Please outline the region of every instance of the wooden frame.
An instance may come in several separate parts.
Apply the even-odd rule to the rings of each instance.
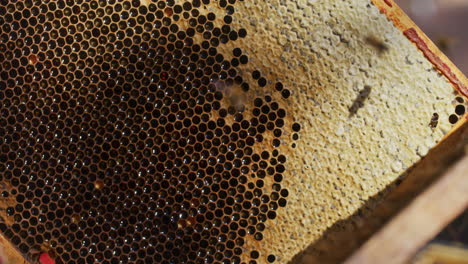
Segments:
[[[444,174],[441,178],[422,194],[416,198],[413,202],[381,230],[368,241],[350,258],[345,262],[346,264],[387,263],[407,263],[415,254],[418,250],[422,247],[448,224],[452,220],[468,208],[468,183],[467,179],[468,165],[468,156],[466,156],[453,167]]]

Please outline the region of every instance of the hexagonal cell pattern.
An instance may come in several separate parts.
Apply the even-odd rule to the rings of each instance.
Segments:
[[[0,79],[0,175],[3,186],[2,201],[7,213],[0,223],[0,231],[29,259],[35,261],[45,252],[58,263],[253,263],[260,257],[257,251],[245,252],[245,238],[261,240],[266,220],[275,218],[277,208],[286,206],[288,191],[281,186],[286,159],[277,148],[281,145],[284,131],[299,132],[300,124],[286,124],[286,111],[271,96],[259,96],[245,100],[237,100],[231,88],[238,87],[243,94],[252,86],[267,87],[267,80],[257,71],[252,71],[253,82],[249,82],[238,69],[239,65],[248,63],[249,59],[238,47],[229,54],[222,54],[216,47],[246,36],[246,30],[230,27],[236,0],[221,0],[214,3],[224,10],[225,16],[221,18],[202,10],[209,0],[194,0],[178,4],[171,0],[148,2],[106,0],[12,1],[2,0],[0,6],[0,61],[2,69]],[[280,82],[271,87],[285,99],[291,94]],[[269,262],[275,262],[275,255],[261,256]],[[270,145],[272,152],[259,146]]]

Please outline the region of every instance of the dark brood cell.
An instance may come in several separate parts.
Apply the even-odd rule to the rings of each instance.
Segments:
[[[268,219],[274,219],[278,208],[286,205],[287,190],[281,187],[286,159],[278,150],[267,152],[265,145],[279,147],[286,115],[285,110],[269,96],[239,105],[226,104],[226,87],[239,86],[245,93],[251,87],[267,87],[287,98],[291,94],[279,82],[272,87],[258,71],[254,71],[255,82],[249,83],[238,71],[239,65],[248,63],[248,58],[239,47],[232,51],[233,58],[229,60],[215,47],[246,36],[246,30],[232,27],[235,0],[221,0],[216,3],[225,10],[224,24],[217,27],[215,13],[202,14],[201,10],[209,1],[194,0],[177,5],[173,0],[151,2],[146,6],[137,1],[95,0],[40,1],[36,0],[12,1],[2,0],[0,6],[0,58],[2,67],[0,83],[0,178],[7,188],[2,194],[8,220],[0,223],[0,230],[28,259],[37,259],[44,250],[58,263],[204,263],[241,263],[241,255],[250,257],[252,263],[259,259],[274,262],[275,255],[261,256],[258,251],[242,252],[246,238],[262,240]],[[189,27],[181,30],[179,20],[187,20]],[[198,43],[193,39],[198,33],[204,40]],[[299,124],[293,124],[293,131],[299,131]]]

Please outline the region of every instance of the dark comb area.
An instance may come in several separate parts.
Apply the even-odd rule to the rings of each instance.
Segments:
[[[276,218],[276,209],[286,206],[288,191],[281,186],[286,159],[279,149],[290,134],[300,130],[300,125],[288,123],[280,103],[291,95],[280,83],[269,83],[257,70],[250,76],[243,76],[238,67],[249,62],[249,58],[237,47],[229,54],[221,54],[216,47],[246,36],[245,29],[232,27],[235,0],[224,1],[194,0],[178,4],[171,0],[150,2],[105,0],[93,1],[76,0],[42,1],[36,0],[14,1],[0,0],[0,149],[1,233],[30,261],[36,264],[45,253],[57,263],[240,263],[275,262],[275,255],[262,256],[256,251],[245,248],[246,240],[261,241],[266,222]],[[248,94],[253,89],[269,89],[284,99]],[[223,10],[225,16],[220,18],[213,13],[203,14],[205,5],[215,5]],[[248,99],[240,100],[234,92],[237,88]]]

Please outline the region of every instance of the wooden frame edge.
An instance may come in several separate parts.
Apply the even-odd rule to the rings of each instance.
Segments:
[[[408,16],[393,0],[371,0],[390,21],[412,42],[417,46],[434,66],[439,71],[453,84],[454,88],[468,98],[468,79],[453,63],[429,38]]]
[[[383,228],[374,235],[357,251],[344,263],[346,264],[389,263],[402,264],[408,262],[416,253],[423,246],[446,226],[451,221],[468,208],[468,183],[466,173],[468,170],[468,156],[465,157],[452,167],[437,181],[433,184],[424,192],[415,199],[409,206],[404,209]]]

